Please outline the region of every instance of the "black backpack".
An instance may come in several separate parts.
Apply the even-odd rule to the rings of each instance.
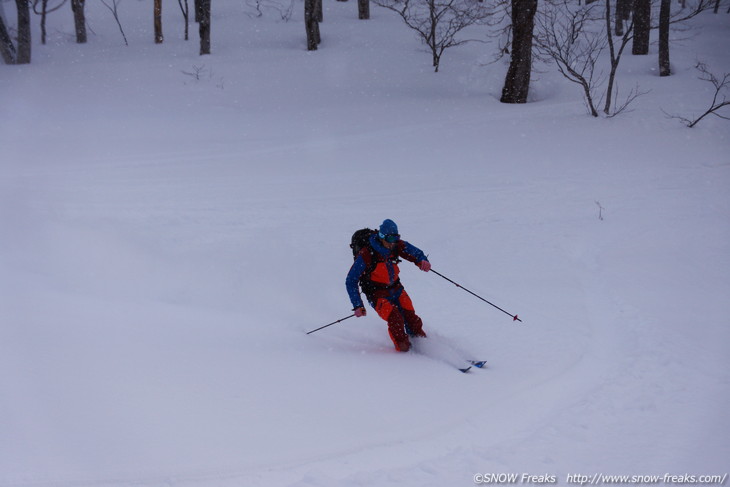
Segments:
[[[361,249],[369,246],[369,238],[378,231],[367,228],[362,229],[358,230],[352,235],[350,247],[351,247],[353,254],[353,258],[356,258],[359,253]]]

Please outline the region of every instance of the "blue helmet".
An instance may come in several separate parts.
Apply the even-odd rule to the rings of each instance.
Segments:
[[[397,225],[393,220],[387,219],[382,222],[379,228],[379,238],[384,239],[387,237],[397,237],[396,240],[400,238]]]

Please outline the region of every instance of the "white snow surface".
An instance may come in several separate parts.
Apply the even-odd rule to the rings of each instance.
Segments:
[[[69,7],[48,17],[49,44],[41,46],[34,16],[33,63],[0,69],[0,486],[400,486],[471,486],[477,473],[546,475],[558,485],[570,485],[568,475],[725,475],[730,469],[730,300],[730,123],[712,116],[690,130],[661,111],[695,117],[707,108],[713,92],[693,68],[699,59],[719,74],[730,71],[730,14],[702,14],[672,38],[673,77],[658,77],[655,43],[649,56],[624,55],[619,70],[620,87],[652,90],[617,118],[588,117],[579,89],[540,63],[527,105],[499,104],[507,60],[490,63],[496,43],[474,43],[446,51],[439,74],[432,71],[429,55],[395,15],[373,6],[371,21],[358,21],[355,2],[326,1],[320,50],[306,52],[300,2],[290,23],[269,12],[259,19],[246,15],[243,2],[214,1],[212,55],[199,57],[195,24],[189,41],[182,40],[182,17],[173,2],[164,3],[165,43],[153,44],[151,2],[123,1],[118,8],[130,45],[125,47],[110,12],[99,2],[87,2],[89,43],[75,45]],[[405,239],[425,250],[435,269],[519,317],[522,324],[436,276],[404,262],[401,276],[436,348],[451,346],[490,362],[487,369],[461,374],[446,360],[394,351],[384,323],[372,311],[309,335],[305,333],[351,313],[343,282],[352,260],[348,242],[354,229],[378,225],[385,217],[396,220]],[[14,4],[5,2],[5,15],[13,26]]]

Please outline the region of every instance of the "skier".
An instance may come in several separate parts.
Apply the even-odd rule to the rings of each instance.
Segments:
[[[406,352],[411,348],[409,336],[426,337],[421,318],[416,314],[410,298],[399,280],[399,256],[414,263],[423,271],[427,272],[432,268],[425,254],[418,248],[401,239],[396,222],[386,218],[380,226],[378,231],[373,232],[364,246],[360,249],[346,278],[346,288],[352,304],[355,316],[360,317],[367,315],[358,287],[360,283],[370,305],[375,309],[379,316],[387,322],[390,336],[397,351]]]

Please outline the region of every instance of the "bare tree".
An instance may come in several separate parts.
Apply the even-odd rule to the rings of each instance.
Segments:
[[[77,43],[82,44],[87,42],[87,38],[85,14],[85,0],[71,0],[71,6],[73,14],[75,26],[76,40]]]
[[[361,20],[365,20],[370,19],[370,0],[358,0],[358,18]]]
[[[423,43],[427,45],[432,55],[432,61],[435,72],[438,72],[441,56],[446,49],[458,46],[468,42],[473,39],[463,39],[458,37],[462,30],[468,27],[482,22],[493,13],[481,0],[374,0],[374,3],[397,13],[409,28],[415,31]]]
[[[100,0],[112,13],[115,20],[117,24],[126,46],[129,45],[124,31],[118,14],[118,5],[120,0],[111,0],[111,5],[105,0]]]
[[[178,0],[178,4],[181,10],[183,16],[184,22],[184,40],[189,40],[189,7],[188,0]]]
[[[49,0],[34,0],[32,5],[33,11],[36,15],[40,15],[41,19],[40,25],[41,29],[41,44],[45,45],[47,36],[46,23],[47,15],[61,8],[66,2],[66,0],[61,0],[54,6],[49,6]]]
[[[318,49],[318,46],[321,42],[321,38],[317,13],[317,9],[316,0],[304,0],[304,17],[308,51],[313,51]]]
[[[14,45],[6,27],[1,8],[0,9],[0,54],[2,55],[3,59],[6,64],[15,64],[17,55],[17,53]]]
[[[600,18],[596,14],[595,4],[580,6],[568,0],[563,0],[556,3],[547,5],[536,18],[537,27],[535,37],[535,42],[539,53],[554,61],[559,71],[565,78],[581,87],[590,114],[598,118],[598,112],[595,105],[596,87],[600,82],[596,68],[597,61],[607,44],[606,35],[596,35],[596,21]]]
[[[615,27],[614,31],[616,36],[624,36],[624,24],[629,20],[631,16],[632,4],[632,0],[616,0],[615,17]]]
[[[537,0],[512,0],[512,42],[511,59],[500,101],[504,103],[527,103],[532,66],[532,53],[534,22],[534,17],[537,10]]]
[[[550,4],[540,11],[537,17],[538,28],[535,38],[538,51],[541,55],[553,60],[565,78],[581,86],[590,114],[595,117],[599,116],[596,106],[597,100],[605,99],[603,111],[607,116],[613,116],[624,111],[637,97],[643,94],[638,88],[631,90],[622,104],[616,107],[613,103],[618,94],[615,81],[621,56],[632,37],[633,24],[630,23],[625,33],[617,46],[611,34],[611,0],[605,0],[605,10],[601,16],[598,2],[583,6],[576,5],[569,0]],[[606,91],[602,94],[600,90],[606,78],[597,65],[605,48],[608,48],[610,64]]]
[[[660,0],[659,24],[658,22],[659,36],[658,59],[660,76],[671,76],[669,31],[672,25],[679,24],[696,16],[703,12],[712,8],[712,4],[711,0],[693,0],[688,8],[686,0],[682,9],[673,14],[671,10],[671,0]]]
[[[275,12],[281,20],[288,22],[292,18],[295,0],[247,0],[245,5],[253,11],[245,13],[250,17],[255,18],[263,17],[266,11]]]
[[[671,0],[661,0],[659,19],[659,45],[658,56],[659,72],[660,76],[669,76],[671,73],[669,50],[669,34],[671,10]]]
[[[154,0],[153,6],[154,26],[154,35],[155,43],[162,43],[164,39],[163,35],[162,26],[162,0]]]
[[[18,42],[16,64],[29,64],[31,61],[31,37],[30,14],[30,7],[29,0],[16,0],[17,14],[18,23],[17,26],[18,31],[17,44]]]
[[[613,113],[611,112],[614,95],[614,88],[616,75],[621,57],[625,49],[632,37],[633,27],[633,21],[631,21],[627,27],[626,31],[620,39],[618,46],[615,43],[611,31],[611,0],[605,0],[605,11],[606,33],[607,43],[609,48],[610,60],[610,69],[608,79],[608,85],[606,90],[604,112],[607,115],[614,115],[622,111],[638,96],[643,93],[637,89],[630,92],[627,99],[622,106],[617,108]]]
[[[211,0],[195,0],[196,12],[196,20],[199,25],[200,47],[200,55],[210,54],[211,50],[210,32],[211,14]]]
[[[632,48],[632,54],[637,55],[645,55],[649,53],[651,22],[651,0],[634,0],[633,7],[633,16],[634,32]]]

